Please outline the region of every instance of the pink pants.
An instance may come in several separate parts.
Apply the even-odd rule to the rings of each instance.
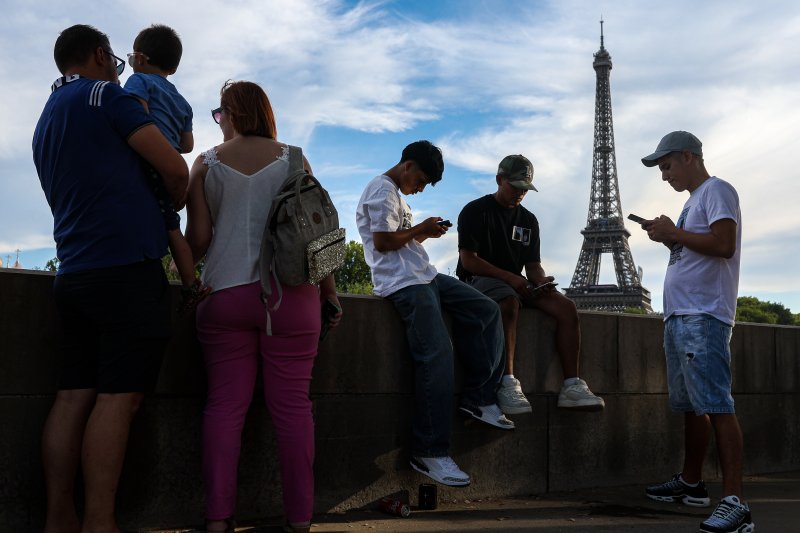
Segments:
[[[203,417],[203,472],[207,502],[206,519],[220,520],[233,516],[236,504],[237,471],[241,444],[241,432],[253,394],[260,357],[262,366],[264,398],[275,429],[283,489],[284,511],[289,522],[302,522],[312,519],[314,481],[313,472],[314,450],[314,427],[309,390],[313,365],[317,352],[320,327],[320,303],[318,288],[309,284],[283,288],[282,302],[278,310],[271,312],[272,337],[265,334],[266,317],[264,304],[260,298],[260,283],[256,283],[215,291],[197,307],[197,336],[203,349],[208,377],[208,397]],[[269,303],[273,305],[276,295],[274,290]]]

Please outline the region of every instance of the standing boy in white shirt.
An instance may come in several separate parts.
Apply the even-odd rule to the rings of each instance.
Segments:
[[[700,525],[700,531],[708,533],[751,533],[754,529],[749,508],[742,500],[743,440],[731,393],[732,376],[729,344],[736,311],[741,245],[741,214],[737,192],[729,183],[709,175],[704,165],[702,143],[688,131],[674,131],[663,137],[654,153],[641,159],[646,167],[658,166],[662,177],[677,192],[690,193],[676,224],[665,215],[641,223],[650,239],[665,244],[671,251],[664,284],[664,345],[666,357],[670,408],[684,413],[685,431],[685,453],[682,472],[669,481],[646,488],[647,497],[660,501],[672,501],[700,507],[709,506],[710,498],[701,477],[703,464],[712,429],[715,437],[723,479],[724,496],[710,517]]]

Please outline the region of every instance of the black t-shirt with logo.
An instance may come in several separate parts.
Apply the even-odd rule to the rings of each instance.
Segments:
[[[504,208],[490,194],[466,204],[458,218],[458,242],[459,250],[463,249],[477,252],[479,257],[499,268],[515,273],[520,274],[525,264],[532,262],[540,262],[540,245],[538,221],[532,213],[522,206],[518,206],[512,209]],[[461,281],[468,281],[473,274],[466,270],[459,259],[456,274]]]

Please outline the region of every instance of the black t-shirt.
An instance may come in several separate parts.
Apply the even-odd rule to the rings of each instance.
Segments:
[[[520,275],[525,264],[532,262],[540,262],[540,242],[538,221],[532,213],[522,206],[518,206],[512,209],[504,208],[490,194],[469,203],[463,208],[458,218],[458,242],[459,250],[463,249],[477,252],[478,256],[497,267]],[[466,270],[459,259],[456,272],[459,279],[467,282],[473,274]]]

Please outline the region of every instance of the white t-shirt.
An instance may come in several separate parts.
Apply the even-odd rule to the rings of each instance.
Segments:
[[[665,278],[663,298],[665,320],[673,315],[708,314],[729,325],[734,325],[737,299],[741,248],[741,216],[738,194],[730,184],[716,177],[710,177],[691,193],[675,225],[691,233],[707,234],[715,221],[730,219],[736,223],[736,251],[730,259],[701,254],[681,245],[675,245],[671,251]]]
[[[400,195],[399,189],[388,176],[380,175],[369,182],[359,201],[356,216],[357,226],[363,243],[365,259],[371,269],[374,293],[379,296],[384,297],[410,285],[429,283],[437,274],[436,269],[430,264],[428,256],[422,245],[413,239],[397,250],[379,252],[374,247],[373,232],[392,232],[412,228],[412,212]]]

